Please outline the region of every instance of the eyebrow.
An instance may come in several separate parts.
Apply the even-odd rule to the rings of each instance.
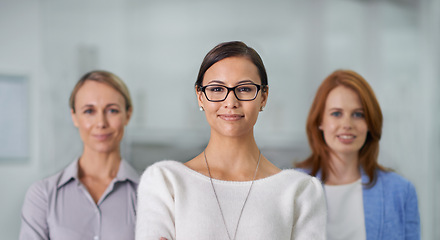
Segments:
[[[329,111],[340,110],[344,110],[342,108],[334,107],[335,108],[330,108]],[[357,108],[352,111],[364,111],[364,108]]]
[[[95,107],[95,105],[91,104],[87,104],[83,106],[79,109],[91,108],[89,107]],[[108,104],[104,107],[106,108],[114,106],[119,107],[121,107],[117,104],[115,103],[111,103],[109,104]]]
[[[207,83],[210,84],[218,84],[225,85],[225,82],[218,80],[213,80]],[[250,80],[243,80],[241,81],[240,81],[236,84],[238,85],[248,83],[252,83],[257,84]]]

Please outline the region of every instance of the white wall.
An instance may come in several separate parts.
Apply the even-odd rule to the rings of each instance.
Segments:
[[[41,133],[38,128],[44,128],[46,124],[42,124],[42,113],[34,109],[39,107],[41,94],[38,90],[42,87],[38,83],[42,76],[42,71],[40,58],[41,56],[40,19],[38,2],[30,1],[0,1],[0,74],[25,76],[29,79],[31,100],[30,105],[30,130],[31,146],[29,150],[30,154],[30,159],[16,163],[12,160],[6,159],[2,159],[0,163],[0,190],[2,193],[0,200],[0,230],[2,239],[17,239],[17,235],[20,223],[20,211],[23,200],[24,194],[29,185],[39,176],[38,171],[41,157],[40,142],[38,137]],[[3,111],[0,115],[7,114],[9,113]]]
[[[124,142],[124,155],[140,170],[155,161],[166,158],[184,161],[200,151],[206,143],[209,133],[203,114],[199,112],[193,88],[199,66],[206,52],[219,42],[231,40],[243,40],[260,53],[268,71],[270,88],[269,102],[256,127],[256,137],[265,154],[281,167],[290,167],[294,161],[303,159],[309,153],[304,128],[306,116],[316,88],[325,76],[338,68],[350,68],[357,71],[370,82],[381,104],[385,119],[381,147],[380,162],[395,169],[414,183],[418,192],[422,219],[423,239],[439,239],[440,233],[436,227],[440,222],[440,209],[435,204],[440,198],[440,179],[436,174],[439,169],[440,124],[437,120],[440,116],[439,80],[440,51],[439,47],[440,11],[438,0],[412,1],[401,0],[387,1],[324,0],[292,1],[187,1],[155,1],[133,0],[26,1],[1,0],[0,5],[0,74],[9,73],[29,76],[31,83],[31,156],[28,161],[17,163],[10,161],[0,162],[0,189],[4,197],[0,199],[0,231],[5,239],[17,239],[20,209],[25,191],[31,182],[53,173],[64,166],[81,152],[81,144],[76,129],[72,126],[67,102],[70,91],[77,80],[84,72],[95,68],[106,69],[114,72],[126,81],[134,99],[134,115]]]

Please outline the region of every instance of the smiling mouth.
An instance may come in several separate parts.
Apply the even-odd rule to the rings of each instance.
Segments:
[[[338,135],[339,138],[343,139],[347,139],[348,140],[349,139],[353,139],[357,137],[353,135]]]
[[[110,133],[108,134],[97,134],[93,135],[95,138],[101,141],[108,139],[112,134]]]
[[[219,119],[220,118],[227,121],[234,121],[242,119],[244,117],[243,115],[233,114],[226,114],[222,115],[219,115]]]

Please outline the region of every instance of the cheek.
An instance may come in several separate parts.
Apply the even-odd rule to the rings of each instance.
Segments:
[[[81,131],[86,131],[90,129],[93,125],[93,120],[91,119],[83,118],[78,120],[78,129]]]
[[[255,115],[257,118],[259,115],[261,106],[260,108],[260,106],[256,106],[252,109],[253,115]]]
[[[368,131],[368,127],[366,123],[364,123],[362,124],[360,129],[363,134],[365,134],[365,137],[367,135]]]
[[[327,133],[327,134],[335,131],[336,129],[336,124],[332,122],[328,121],[323,121],[323,122],[321,126],[321,131],[322,129],[323,133]]]
[[[205,111],[205,114],[209,115],[207,114],[211,113],[215,113],[220,109],[221,105],[221,103],[219,103],[206,101],[203,103],[203,107]]]
[[[128,119],[120,117],[122,118],[114,118],[110,120],[111,124],[112,127],[116,129],[123,130],[127,122],[127,120]]]

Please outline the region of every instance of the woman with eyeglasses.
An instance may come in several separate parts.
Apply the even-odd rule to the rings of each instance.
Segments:
[[[136,230],[136,239],[208,239],[212,240],[237,239],[325,239],[326,217],[325,201],[321,184],[314,178],[294,170],[281,170],[272,164],[261,152],[254,138],[254,127],[260,111],[265,107],[268,97],[268,85],[266,71],[260,57],[256,51],[241,42],[224,42],[215,47],[204,57],[195,86],[198,103],[211,128],[210,139],[204,151],[194,158],[183,164],[175,161],[162,161],[152,165],[143,173],[138,191],[138,210]]]
[[[337,70],[328,76],[322,83],[318,89],[308,116],[306,129],[312,153],[310,157],[296,165],[311,175],[320,178],[323,183],[327,201],[328,212],[327,239],[350,240],[354,239],[383,240],[420,240],[420,223],[416,191],[412,183],[378,163],[379,141],[381,137],[383,120],[380,106],[373,91],[367,81],[356,72],[348,70]]]

